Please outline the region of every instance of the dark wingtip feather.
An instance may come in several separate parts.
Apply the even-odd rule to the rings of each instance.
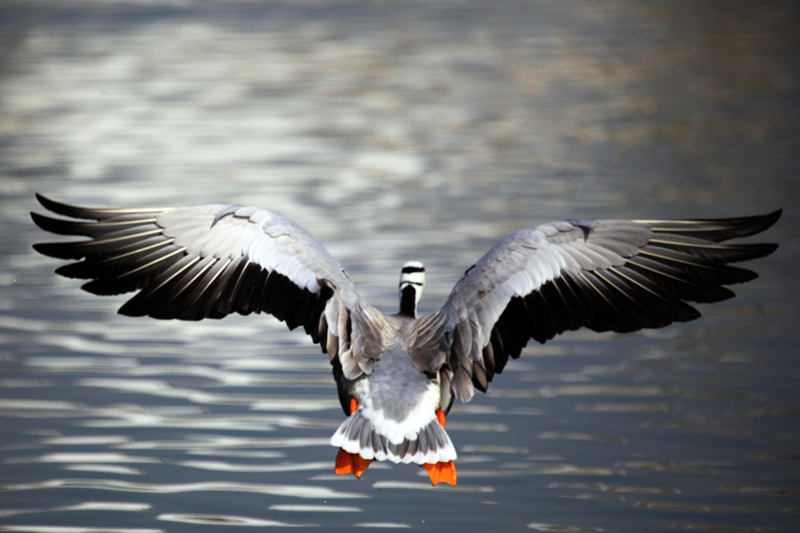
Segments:
[[[43,255],[60,259],[81,259],[85,254],[80,246],[74,246],[84,241],[73,242],[67,242],[39,243],[33,244],[33,249]],[[29,213],[33,221],[38,227],[53,234],[62,235],[77,235],[77,233],[69,229],[67,225],[70,222],[53,218],[33,212]]]
[[[776,243],[761,243],[753,246],[757,254],[760,254],[752,257],[753,259],[766,256],[772,254],[780,246]]]
[[[31,212],[31,217],[35,224],[40,228],[51,233],[59,235],[74,235],[89,236],[91,228],[93,223],[79,222],[53,218],[33,212]]]
[[[761,258],[772,254],[780,246],[776,243],[748,243],[739,245],[738,253],[725,261],[727,263],[736,263]]]
[[[51,212],[68,217],[87,220],[101,221],[119,215],[151,213],[157,213],[169,208],[163,207],[141,209],[97,208],[88,208],[70,205],[52,200],[38,193],[34,194],[41,205]]]
[[[78,263],[70,263],[62,266],[56,269],[55,272],[57,274],[68,278],[77,279],[89,279],[91,276],[87,276],[81,272],[84,266],[83,261]]]
[[[743,219],[748,227],[746,231],[739,234],[740,237],[752,235],[762,232],[774,225],[774,224],[780,219],[783,209],[778,209],[770,213],[764,215],[749,217]],[[777,248],[777,244],[775,244],[773,250]]]
[[[679,235],[690,236],[714,242],[722,242],[732,239],[750,236],[764,231],[776,223],[782,214],[782,208],[767,214],[734,218],[716,219],[672,220],[659,220],[641,221],[649,226],[652,231],[660,233],[671,233]]]
[[[83,241],[79,242],[69,242],[59,243],[55,242],[51,243],[37,243],[32,246],[34,250],[43,255],[59,259],[82,259],[85,255],[83,248],[77,245],[83,244]]]
[[[58,212],[58,208],[63,205],[48,198],[41,194],[37,192],[35,196],[38,202],[44,207],[50,211],[54,212]]]
[[[70,257],[62,257],[53,252],[53,246],[58,243],[36,243],[32,245],[34,250],[43,255],[56,258],[66,259],[70,259]]]
[[[43,207],[52,212],[57,214],[75,218],[93,220],[100,220],[104,217],[98,211],[102,210],[95,210],[73,206],[52,200],[39,193],[35,193],[36,198]]]
[[[30,214],[33,222],[40,228],[46,231],[51,231],[49,228],[53,226],[56,220],[46,216],[39,214],[35,212],[31,212]]]
[[[117,312],[120,315],[133,317],[137,317],[146,316],[148,313],[141,307],[137,307],[133,305],[129,305],[130,300],[119,308]]]
[[[764,215],[765,223],[766,224],[763,229],[767,229],[773,225],[779,220],[782,215],[783,208],[780,208],[766,215]]]

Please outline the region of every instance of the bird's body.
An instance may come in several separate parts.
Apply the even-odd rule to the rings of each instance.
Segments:
[[[401,270],[399,314],[385,315],[361,299],[342,265],[315,239],[294,221],[253,207],[213,205],[185,208],[124,209],[86,209],[38,198],[44,207],[71,220],[31,214],[38,225],[52,233],[85,236],[86,240],[34,245],[42,254],[81,261],[58,268],[61,275],[92,280],[82,288],[96,294],[138,293],[120,308],[120,314],[187,320],[223,317],[231,313],[267,312],[292,328],[301,326],[329,357],[346,419],[330,441],[340,449],[335,471],[360,476],[373,459],[424,465],[434,484],[440,481],[454,484],[456,451],[443,425],[454,398],[467,403],[478,389],[485,392],[494,376],[532,339],[542,343],[565,331],[586,327],[598,331],[628,332],[696,319],[700,312],[685,302],[714,302],[734,296],[724,285],[746,282],[758,276],[752,272],[728,264],[771,254],[777,244],[727,244],[729,239],[756,234],[774,224],[781,211],[762,216],[712,220],[580,221],[553,222],[517,232],[502,240],[465,272],[440,310],[418,318],[416,311],[425,281],[425,267],[417,261],[407,262]]]
[[[353,420],[342,425],[332,439],[332,444],[339,446],[351,453],[360,453],[365,458],[407,463],[414,462],[419,464],[451,461],[456,458],[455,449],[437,420],[436,412],[450,407],[441,405],[441,383],[437,376],[419,372],[411,364],[408,354],[410,345],[415,334],[416,321],[412,318],[387,317],[390,330],[387,334],[386,344],[371,373],[350,381],[343,376],[336,382],[341,396],[356,399],[361,408]],[[421,445],[415,442],[421,432],[430,433],[430,439]],[[359,418],[369,421],[368,425],[359,426]],[[362,431],[373,432],[368,436],[362,436]]]

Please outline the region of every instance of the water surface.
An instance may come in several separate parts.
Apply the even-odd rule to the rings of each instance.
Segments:
[[[800,508],[800,363],[798,359],[798,144],[798,9],[794,3],[697,2],[440,2],[230,2],[215,7],[202,2],[35,2],[5,2],[0,9],[0,433],[0,531],[48,533],[226,531],[239,527],[315,527],[319,531],[406,528],[435,531],[794,531]],[[489,394],[454,407],[447,425],[458,451],[458,485],[431,487],[422,469],[374,462],[361,480],[333,476],[334,449],[327,442],[343,418],[326,358],[302,335],[263,315],[187,324],[116,316],[123,298],[95,298],[52,273],[59,262],[35,255],[30,244],[48,239],[29,220],[35,190],[72,203],[99,206],[187,205],[214,202],[252,204],[291,216],[318,237],[347,266],[363,297],[387,312],[395,311],[398,267],[411,258],[426,262],[430,279],[421,307],[431,311],[443,302],[457,277],[498,239],[516,229],[563,218],[733,216],[786,208],[783,219],[764,238],[782,244],[776,255],[751,264],[763,277],[737,289],[737,299],[702,308],[703,320],[625,336],[578,331],[529,349],[492,382]]]

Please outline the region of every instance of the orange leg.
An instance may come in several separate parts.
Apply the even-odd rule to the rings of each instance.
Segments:
[[[341,475],[351,473],[359,479],[372,461],[371,459],[364,459],[359,454],[355,454],[345,451],[341,447],[336,457],[335,470],[336,475]],[[354,397],[350,403],[350,415],[356,412],[358,408],[358,402]]]
[[[421,465],[426,469],[433,485],[444,482],[454,486],[456,485],[457,476],[453,461],[445,462],[440,462],[433,464],[430,463]],[[445,413],[441,410],[437,410],[436,415],[440,424],[444,429],[446,422]]]

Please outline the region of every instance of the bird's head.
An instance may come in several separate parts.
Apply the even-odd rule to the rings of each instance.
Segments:
[[[425,285],[425,273],[426,269],[422,263],[418,261],[410,261],[405,263],[401,271],[399,286],[400,306],[400,315],[416,317],[416,309]]]

